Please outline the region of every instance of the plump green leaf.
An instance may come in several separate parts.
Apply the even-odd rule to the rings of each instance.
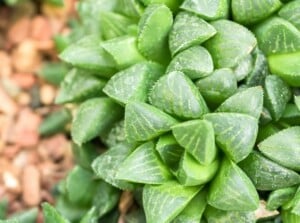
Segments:
[[[257,87],[248,88],[235,94],[229,98],[218,107],[217,112],[229,112],[245,114],[252,116],[257,119],[259,118],[262,112],[263,106],[263,90],[261,86]]]
[[[300,222],[300,215],[293,214],[290,210],[282,210],[281,214],[283,222],[284,223],[296,223]]]
[[[82,168],[76,165],[68,175],[66,179],[65,184],[67,194],[69,201],[75,204],[86,205],[91,205],[94,194],[96,191],[98,187],[99,181],[95,181],[93,178],[93,174],[89,171]]]
[[[290,125],[300,125],[300,111],[296,105],[292,103],[288,103],[286,106],[285,110],[280,120],[280,122],[282,122],[286,123]]]
[[[149,105],[145,103],[137,102],[131,102],[126,105],[125,110],[125,133],[128,140],[135,141],[143,141],[151,139],[156,137],[170,130],[173,125],[177,124],[177,120],[158,109],[153,106]]]
[[[274,190],[291,186],[296,185],[300,183],[300,175],[295,172],[280,165],[272,161],[267,159],[257,152],[252,152],[248,157],[239,164],[241,167],[250,178],[258,190]]]
[[[103,216],[112,210],[118,203],[120,199],[121,193],[118,189],[107,183],[103,181],[99,181],[101,182],[98,182],[97,191],[93,193],[92,192],[93,200],[93,207],[97,208],[95,213],[98,218]]]
[[[255,188],[251,181],[247,176],[236,164],[229,160],[225,158],[222,162],[220,169],[217,175],[211,183],[209,191],[207,200],[210,205],[216,208],[227,211],[255,211],[258,207],[259,201],[259,197]]]
[[[167,5],[172,11],[177,11],[177,10],[179,6],[183,0],[141,0],[144,4],[148,6],[148,5],[156,3],[159,3]]]
[[[271,72],[279,76],[291,86],[298,87],[300,87],[300,76],[299,72],[300,68],[300,51],[294,53],[280,54],[270,55],[268,58],[269,65],[270,69]]]
[[[201,1],[195,0],[185,0],[181,6],[180,8],[184,10],[192,12],[207,20],[215,20],[225,18],[227,18],[229,13],[229,2],[226,0],[205,0]]]
[[[199,223],[203,213],[206,207],[207,202],[206,201],[207,190],[201,190],[188,204],[184,209],[172,222],[173,223]]]
[[[107,11],[103,11],[100,15],[100,22],[101,26],[100,27],[102,36],[106,39],[110,39],[118,37],[124,35],[128,34],[128,27],[133,24],[134,24],[134,20],[131,19],[127,17],[117,13]]]
[[[134,187],[134,185],[125,181],[116,179],[116,177],[117,171],[121,163],[122,162],[126,159],[135,148],[135,146],[129,144],[123,143],[121,143],[111,148],[102,154],[92,162],[92,168],[97,178],[101,178],[102,179],[108,183],[118,188],[123,189],[128,189],[132,190]]]
[[[116,11],[129,17],[137,19],[138,18],[143,14],[144,8],[140,3],[138,0],[117,0],[116,9],[115,9]]]
[[[212,74],[207,77],[201,79],[196,82],[196,85],[207,102],[214,104],[218,104],[217,105],[221,103],[236,92],[237,90],[237,82],[234,74],[232,70],[227,68],[222,68],[224,69],[219,69],[215,70]]]
[[[169,182],[161,185],[145,185],[143,192],[143,204],[146,216],[147,223],[165,223],[169,222],[175,218],[188,204],[201,188],[202,187],[185,187],[181,185],[174,181]]]
[[[65,129],[66,125],[70,122],[72,117],[69,110],[65,109],[60,109],[62,110],[59,110],[49,114],[43,121],[40,125],[39,127],[39,131],[40,135],[45,136],[49,136],[54,134],[57,133],[65,131]]]
[[[126,223],[146,223],[146,219],[144,211],[140,209],[137,210],[133,211],[132,211],[125,216],[125,219]]]
[[[7,212],[8,206],[8,202],[7,198],[1,198],[0,203],[0,219],[5,219]]]
[[[185,119],[192,118],[200,118],[203,114],[208,112],[208,109],[204,100],[196,87],[191,80],[182,73],[178,71],[174,71],[163,76],[157,81],[153,88],[149,99],[152,104],[166,112]]]
[[[125,131],[124,120],[123,120],[116,122],[111,128],[111,129],[102,134],[101,135],[101,140],[103,143],[109,147],[112,147],[120,143],[126,142]]]
[[[254,212],[250,212],[230,211],[225,211],[217,209],[211,206],[207,206],[207,207],[204,214],[207,220],[207,223],[232,223],[255,223],[256,221],[255,215]]]
[[[178,166],[179,162],[184,150],[177,142],[172,134],[165,134],[167,135],[162,135],[158,140],[157,144],[156,145],[156,149],[164,163],[169,167],[174,170]]]
[[[185,148],[187,152],[191,154],[200,164],[205,165],[210,164],[215,158],[217,153],[215,143],[214,131],[213,126],[210,122],[203,120],[195,120],[193,121],[189,121],[178,124],[172,127],[173,134],[180,145]]]
[[[102,91],[106,83],[106,81],[95,76],[90,75],[85,71],[76,69],[72,69],[66,76],[64,80],[62,82],[60,86],[59,92],[55,100],[55,103],[62,104],[62,103],[75,102],[80,102],[85,100],[91,98],[104,95]]]
[[[145,60],[144,58],[139,52],[137,48],[136,38],[132,36],[122,36],[112,39],[111,39],[101,43],[101,45],[104,49],[113,59],[118,69],[123,69],[135,64],[136,63],[141,62]]]
[[[246,78],[252,71],[254,67],[254,59],[252,55],[248,55],[240,61],[236,67],[234,67],[234,73],[237,80],[238,81],[240,81]]]
[[[260,126],[259,129],[257,140],[257,142],[260,142],[264,140],[270,136],[274,134],[275,134],[280,131],[279,125],[278,127],[277,125],[272,123],[269,123],[263,126]]]
[[[37,74],[47,81],[48,82],[54,85],[58,85],[61,83],[69,69],[69,66],[64,63],[60,62],[50,62],[43,64],[43,65]]]
[[[150,4],[146,9],[139,22],[138,41],[138,47],[141,52],[146,58],[162,63],[168,62],[169,57],[168,44],[168,34],[172,26],[173,22],[173,18],[172,13],[168,7],[163,4]]]
[[[270,75],[265,78],[264,92],[264,104],[269,111],[272,117],[275,121],[279,120],[282,115],[283,114],[287,104],[291,97],[291,92],[289,86],[280,78],[274,75]]]
[[[261,23],[255,27],[254,32],[257,38],[259,47],[266,55],[281,53],[288,53],[295,52],[300,50],[300,31],[293,25],[289,22],[284,19],[277,17],[270,17],[270,18]]]
[[[72,143],[72,149],[75,161],[79,165],[83,168],[88,169],[86,170],[91,170],[91,164],[94,159],[99,155],[99,151],[98,153],[96,146],[90,143],[83,144],[80,146],[74,143]]]
[[[83,217],[80,221],[80,223],[96,223],[98,222],[98,218],[96,212],[96,208],[93,206]]]
[[[93,36],[88,36],[69,46],[60,54],[60,58],[64,61],[69,63],[76,67],[93,71],[98,72],[103,76],[108,77],[115,72],[115,63],[112,57],[104,51],[100,44],[102,42],[97,35],[91,35]]]
[[[296,192],[297,188],[295,187],[286,187],[288,188],[284,188],[272,191],[269,196],[267,201],[267,205],[266,206],[268,210],[275,210],[277,209],[292,199]]]
[[[146,102],[148,98],[148,92],[156,80],[162,75],[164,70],[163,67],[158,64],[149,62],[145,63],[139,63],[132,66],[126,69],[121,71],[113,76],[106,85],[103,90],[108,96],[123,104],[125,104],[131,101],[137,101]]]
[[[8,219],[15,220],[20,223],[36,223],[39,211],[37,207],[26,210],[17,212],[12,214]],[[10,222],[5,222],[8,223]],[[0,221],[1,223],[1,219]]]
[[[174,71],[180,71],[182,72],[192,79],[195,79],[202,78],[209,75],[213,72],[213,63],[212,58],[208,51],[203,47],[199,46],[193,46],[177,54],[172,60],[169,65],[167,69],[167,73]]]
[[[254,62],[253,64],[253,68],[251,72],[246,78],[245,84],[250,87],[252,86],[263,85],[266,77],[269,73],[268,67],[268,63],[267,59],[263,53],[262,52],[262,51],[257,48],[256,48],[253,53],[253,58]]]
[[[116,178],[120,180],[124,180],[137,183],[150,184],[161,184],[166,182],[170,180],[172,176],[167,167],[163,163],[156,152],[154,143],[150,141],[141,145],[124,160],[119,167],[117,173]]]
[[[47,203],[43,203],[42,205],[44,218],[44,222],[47,223],[54,223],[52,222],[61,223],[69,223],[69,221],[62,216],[60,214],[57,210]]]
[[[298,188],[292,199],[285,204],[284,203],[283,209],[290,209],[291,211],[291,213],[295,214],[300,216],[300,186],[298,186]]]
[[[110,99],[102,97],[104,98],[96,98],[88,100],[81,104],[74,118],[72,125],[71,132],[72,138],[74,142],[80,145],[92,139],[102,133],[106,131],[113,123],[121,118],[122,113],[122,109]]]
[[[216,137],[216,141],[218,145],[231,160],[238,162],[246,158],[253,149],[257,135],[258,131],[258,124],[256,119],[251,116],[242,114],[232,113],[212,113],[204,116],[204,119],[211,122],[213,124],[214,130]]]
[[[234,67],[238,64],[241,59],[250,54],[256,45],[256,39],[252,33],[244,27],[234,22],[227,20],[219,20],[211,23],[217,31],[216,35],[207,41],[206,40],[205,45],[211,54],[216,67],[219,68],[230,68]]]
[[[179,52],[192,46],[198,45],[204,42],[216,34],[216,29],[204,20],[192,13],[186,12],[181,12],[176,15],[174,23],[169,35],[169,46],[172,56],[173,56]]]
[[[284,5],[279,12],[279,16],[287,20],[291,23],[297,28],[300,30],[300,2],[298,1],[292,1],[289,3]]]
[[[259,150],[266,156],[270,159],[281,165],[296,171],[300,171],[300,126],[294,126],[296,127],[291,127],[283,130],[269,137],[263,141],[258,145]]]
[[[294,95],[294,102],[298,109],[300,110],[300,95]]]
[[[185,152],[180,162],[179,167],[177,171],[177,177],[180,183],[185,186],[191,186],[202,185],[210,181],[215,175],[219,167],[219,161],[217,160],[214,161],[209,164],[205,165],[203,165],[197,162],[189,153]]]
[[[239,23],[247,25],[253,24],[258,22],[268,17],[278,10],[282,5],[283,4],[279,1],[281,0],[270,0],[266,1],[256,0],[232,0],[231,3],[232,11],[233,15],[233,19]]]

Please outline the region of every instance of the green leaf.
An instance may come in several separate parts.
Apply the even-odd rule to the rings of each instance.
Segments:
[[[254,32],[258,41],[258,46],[264,53],[268,55],[280,53],[287,53],[296,52],[300,50],[300,31],[293,25],[289,22],[284,19],[277,17],[271,17],[255,27]]]
[[[236,92],[237,90],[237,82],[234,74],[232,70],[227,68],[222,68],[224,69],[219,69],[215,70],[212,74],[207,77],[201,79],[196,82],[196,85],[207,102],[214,104],[218,104],[217,105],[221,103]]]
[[[113,123],[121,118],[122,112],[122,108],[115,104],[111,99],[102,97],[104,98],[96,98],[90,99],[81,104],[74,118],[72,125],[71,132],[72,138],[74,142],[80,145],[92,139],[102,133],[106,131]]]
[[[132,66],[126,69],[121,71],[113,76],[106,85],[103,90],[108,96],[114,99],[119,103],[126,104],[130,101],[137,101],[146,102],[148,98],[148,93],[150,89],[155,82],[163,73],[163,67],[155,63],[147,62],[148,63],[139,63]]]
[[[300,68],[300,50],[299,52],[283,54],[270,55],[268,58],[269,65],[270,69],[271,72],[279,76],[291,86],[298,87],[300,87],[300,76],[299,72]]]
[[[283,209],[291,209],[291,213],[295,214],[299,216],[300,216],[300,186],[298,186],[298,188],[292,199],[285,204],[284,203]]]
[[[122,120],[120,121],[115,123],[110,130],[102,134],[101,135],[101,141],[106,145],[109,147],[112,147],[120,143],[126,142],[125,131],[124,120]]]
[[[257,189],[265,191],[278,189],[292,186],[296,185],[300,183],[300,175],[295,172],[280,165],[272,161],[267,159],[257,152],[252,152],[248,157],[239,164],[240,166],[250,178],[254,184]]]
[[[127,140],[136,141],[144,141],[149,140],[169,131],[173,125],[177,124],[177,120],[158,109],[153,106],[149,105],[145,103],[137,102],[131,102],[126,105],[125,110],[125,132]]]
[[[185,148],[187,152],[191,154],[199,163],[203,165],[207,165],[211,163],[216,157],[217,153],[215,143],[214,130],[212,125],[210,122],[203,120],[192,120],[194,121],[189,121],[178,124],[172,127],[173,134],[180,145]]]
[[[96,212],[96,208],[93,206],[83,217],[80,221],[80,223],[96,223],[98,222],[98,218]]]
[[[47,81],[48,82],[54,85],[56,85],[58,86],[63,80],[65,76],[69,69],[69,65],[68,67],[65,63],[59,62],[50,62],[43,64],[43,65],[37,74]]]
[[[234,73],[237,80],[238,81],[240,81],[246,78],[252,71],[254,67],[254,59],[252,55],[248,55],[240,61],[236,67],[234,67]]]
[[[274,75],[270,75],[265,78],[264,92],[264,104],[265,106],[269,111],[272,117],[275,121],[279,120],[282,115],[283,114],[287,104],[291,97],[291,92],[289,86],[280,78]]]
[[[300,110],[300,96],[298,95],[294,95],[294,100],[296,107],[297,105],[298,110]]]
[[[96,213],[95,213],[98,218],[103,216],[109,212],[114,208],[116,207],[120,199],[121,193],[118,189],[107,183],[101,180],[98,184],[97,191],[94,193],[92,193],[93,199],[93,205],[96,209]]]
[[[172,26],[173,22],[173,18],[172,13],[168,7],[162,4],[150,4],[146,9],[139,22],[138,41],[138,47],[141,52],[146,58],[162,63],[167,63],[169,58],[168,43],[168,34]]]
[[[246,78],[245,84],[250,87],[254,86],[263,85],[266,77],[269,73],[268,67],[268,63],[267,59],[263,53],[262,52],[262,51],[257,48],[256,48],[253,53],[253,58],[254,62],[253,64],[253,68],[251,72]]]
[[[18,212],[11,215],[10,218],[11,219],[13,220],[14,218],[17,222],[24,223],[36,223],[39,211],[37,207],[26,210]],[[1,219],[0,221],[1,223]]]
[[[229,2],[226,0],[205,0],[201,1],[189,0],[185,0],[181,6],[180,8],[187,11],[192,12],[207,20],[215,20],[225,18],[227,18],[229,13]]]
[[[156,149],[164,163],[173,170],[177,168],[175,167],[178,167],[179,161],[183,153],[184,149],[180,146],[179,145],[172,134],[165,134],[167,135],[162,135],[158,140],[157,144],[156,145]]]
[[[92,162],[92,168],[94,172],[96,177],[102,179],[108,183],[118,188],[125,190],[125,189],[132,190],[134,187],[134,185],[128,182],[121,180],[116,179],[116,177],[117,171],[121,163],[122,162],[126,159],[135,148],[135,146],[129,144],[121,143],[111,148],[102,154]]]
[[[124,69],[130,66],[140,62],[144,61],[144,57],[140,54],[137,48],[136,38],[132,36],[121,36],[123,37],[119,37],[102,42],[101,45],[108,54],[113,58],[118,69]]]
[[[204,100],[196,87],[191,80],[182,73],[183,72],[175,71],[162,76],[153,87],[149,100],[150,100],[151,104],[161,109],[166,112],[185,119],[194,118],[200,118],[203,114],[208,112],[208,109]]]
[[[216,34],[216,29],[204,20],[192,13],[186,12],[181,12],[176,15],[174,23],[172,28],[169,34],[169,46],[172,56],[183,50],[193,46],[201,44]]]
[[[163,163],[156,152],[154,143],[150,141],[150,142],[145,143],[140,146],[134,151],[122,162],[117,171],[116,178],[120,180],[124,180],[136,183],[149,184],[161,184],[166,182],[172,178],[172,176],[168,169]]]
[[[60,214],[57,210],[47,203],[43,203],[42,205],[44,218],[45,223],[51,223],[55,222],[56,223],[69,223],[69,221],[60,215]]]
[[[243,58],[251,53],[255,46],[256,46],[257,42],[253,34],[249,30],[242,26],[234,22],[227,20],[219,20],[211,23],[217,31],[217,34],[206,42],[205,41],[205,45],[208,50],[211,54],[216,67],[219,68],[231,68],[236,66]]]
[[[262,87],[258,86],[260,87],[254,87],[246,89],[237,93],[230,97],[218,107],[217,112],[228,112],[246,114],[251,116],[257,119],[259,118],[262,112],[263,106],[263,91]]]
[[[280,121],[281,121],[290,125],[300,125],[300,111],[296,105],[291,103],[287,104],[287,105],[283,114]]]
[[[138,0],[117,0],[116,7],[116,11],[129,17],[137,19],[143,14],[144,9],[143,7]]]
[[[216,160],[207,165],[203,165],[198,163],[193,157],[186,152],[185,152],[182,158],[177,171],[177,176],[178,180],[182,185],[187,186],[191,186],[202,185],[210,181],[215,175],[218,170],[219,166],[219,160]]]
[[[293,214],[290,210],[282,210],[281,214],[283,222],[284,223],[296,223],[300,222],[300,215]]]
[[[90,35],[92,36],[87,36],[77,42],[70,45],[60,54],[60,58],[64,61],[71,64],[75,67],[93,71],[101,73],[102,76],[106,77],[110,77],[115,71],[115,63],[112,57],[103,50],[100,43],[99,37],[95,35]]]
[[[172,11],[177,11],[179,6],[183,0],[141,0],[144,4],[148,6],[148,5],[156,3],[164,4],[169,7]]]
[[[64,1],[62,0],[46,0],[46,2],[56,7],[60,7],[64,6]]]
[[[91,205],[94,194],[98,188],[99,182],[99,181],[94,181],[92,172],[89,171],[82,168],[76,165],[68,175],[66,179],[65,184],[67,195],[68,198],[70,202],[74,204],[78,204],[84,206]]]
[[[232,0],[231,4],[233,16],[233,19],[239,23],[247,25],[254,24],[263,20],[271,15],[279,9],[282,5],[282,3],[278,0],[270,0],[266,1],[256,0]]]
[[[212,113],[204,116],[204,119],[211,122],[213,125],[216,138],[217,145],[221,148],[228,157],[235,162],[239,162],[247,157],[253,149],[256,139],[258,131],[258,124],[256,119],[251,116],[242,114],[232,113]]]
[[[143,210],[139,209],[138,210],[132,211],[125,216],[125,219],[126,223],[146,223],[146,218],[144,213]]]
[[[6,217],[8,206],[8,202],[7,198],[1,198],[0,203],[0,219],[5,219]]]
[[[272,123],[269,123],[263,126],[260,126],[259,129],[257,140],[257,142],[260,142],[264,140],[270,136],[274,134],[275,134],[280,131],[280,129],[277,125]]]
[[[292,199],[296,192],[297,188],[295,187],[286,187],[288,188],[284,188],[272,191],[269,196],[267,201],[267,205],[266,206],[268,210],[275,210],[285,204]]]
[[[232,223],[255,223],[256,221],[255,214],[254,212],[250,212],[230,211],[225,211],[217,209],[211,206],[207,206],[207,207],[204,214],[207,220],[207,223]]]
[[[143,204],[146,216],[147,223],[165,223],[169,222],[175,218],[188,204],[199,191],[202,187],[185,187],[181,185],[174,181],[169,182],[161,185],[145,185],[143,192]]]
[[[62,82],[60,86],[59,92],[55,100],[55,103],[60,104],[71,102],[79,102],[84,101],[87,99],[95,97],[105,95],[102,91],[106,83],[106,81],[102,79],[100,79],[94,76],[90,75],[85,71],[76,69],[72,69],[66,76],[64,80]]]
[[[258,145],[259,150],[267,157],[270,159],[283,166],[296,171],[300,171],[300,125],[295,127],[291,127],[283,130],[269,137],[263,141]]]
[[[49,136],[60,132],[64,132],[65,130],[66,125],[71,121],[72,117],[69,110],[65,109],[60,109],[62,110],[59,110],[49,114],[42,122],[39,127],[39,134],[43,136]]]
[[[108,11],[102,11],[100,15],[100,24],[101,33],[105,40],[106,39],[110,39],[122,36],[128,34],[128,27],[133,24],[135,24],[133,20],[127,17],[120,14]]]
[[[99,155],[99,151],[98,153],[96,146],[90,143],[83,144],[80,146],[74,143],[72,143],[72,150],[76,163],[82,167],[88,170],[91,170],[91,164],[94,159]]]
[[[297,28],[300,30],[300,2],[298,1],[293,1],[289,3],[284,5],[280,10],[278,14],[278,15],[291,23]]]
[[[227,211],[253,211],[257,209],[259,204],[259,197],[255,188],[251,181],[247,176],[236,164],[229,160],[225,158],[222,163],[220,170],[217,175],[211,183],[209,191],[207,200],[210,205],[216,208]]]
[[[201,190],[188,204],[184,209],[172,222],[173,223],[199,223],[203,213],[206,207],[207,202],[206,201],[206,195],[207,191],[205,190]]]
[[[167,73],[174,71],[180,71],[187,75],[189,78],[194,79],[202,78],[209,75],[213,72],[213,63],[212,58],[208,51],[204,48],[200,46],[194,46],[184,50],[176,55],[172,60],[169,65],[167,69]]]

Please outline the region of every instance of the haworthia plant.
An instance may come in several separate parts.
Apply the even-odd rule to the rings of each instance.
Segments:
[[[73,222],[100,222],[153,223],[231,223],[276,222],[275,217],[256,219],[254,212],[259,206],[259,200],[265,200],[269,209],[278,211],[284,223],[299,223],[300,213],[300,158],[300,28],[299,0],[282,1],[278,0],[261,1],[257,0],[107,0],[79,2],[78,13],[82,21],[74,32],[74,38],[59,57],[73,66],[61,84],[61,90],[57,98],[57,103],[76,103],[70,136],[77,145],[73,148],[78,165],[60,186],[60,197],[56,206],[65,218],[45,205],[45,214],[51,212],[57,221],[66,222],[66,218]],[[131,191],[134,206],[125,213],[119,213],[117,202],[122,190]],[[81,175],[90,186],[74,183]],[[88,193],[78,192],[79,186]]]

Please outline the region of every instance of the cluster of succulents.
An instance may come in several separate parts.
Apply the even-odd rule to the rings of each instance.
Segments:
[[[78,9],[82,24],[80,40],[70,45],[61,53],[60,58],[73,66],[62,83],[56,103],[74,103],[77,107],[72,121],[71,134],[74,144],[74,152],[78,164],[61,185],[61,197],[56,207],[66,218],[62,217],[50,207],[45,208],[63,222],[68,222],[67,218],[74,222],[116,222],[118,218],[117,206],[121,191],[130,191],[134,196],[135,204],[131,211],[124,216],[126,222],[169,223],[215,223],[225,222],[248,223],[256,221],[255,210],[259,209],[259,200],[264,200],[268,210],[278,210],[279,214],[271,217],[267,222],[300,223],[300,98],[299,94],[300,80],[300,1],[255,0],[102,0],[79,2]],[[96,150],[95,147],[101,147],[102,142],[106,150]]]

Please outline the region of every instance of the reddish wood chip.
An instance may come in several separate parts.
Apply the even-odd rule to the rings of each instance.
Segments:
[[[23,89],[30,89],[36,83],[36,79],[34,75],[30,73],[15,73],[11,76],[11,80],[19,87]]]

